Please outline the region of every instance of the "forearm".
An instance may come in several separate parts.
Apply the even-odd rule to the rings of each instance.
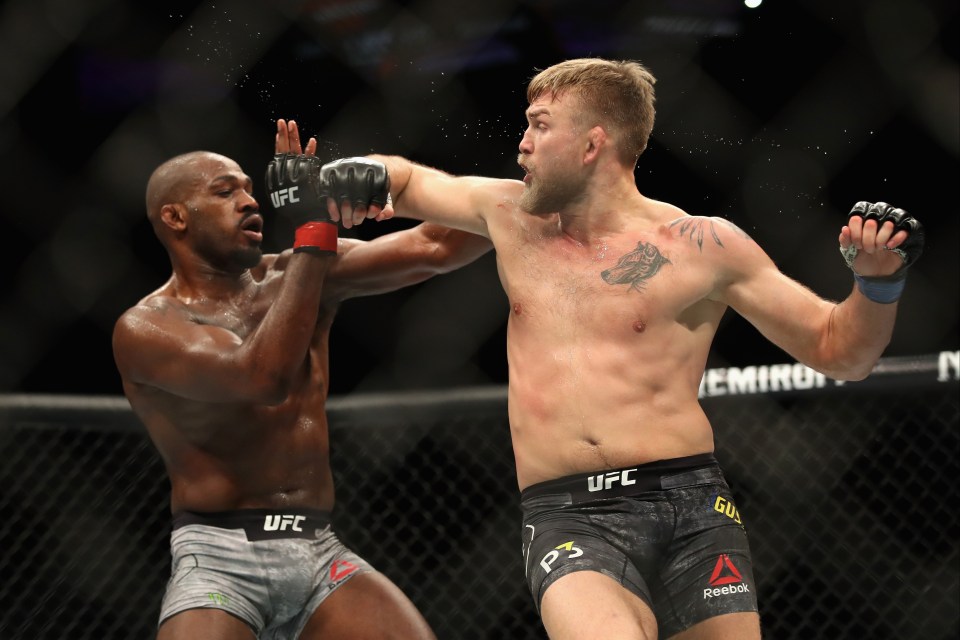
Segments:
[[[840,380],[859,380],[868,376],[890,342],[894,328],[898,303],[883,304],[868,300],[855,285],[846,299],[832,308],[827,325],[826,334],[821,351],[823,364],[819,369],[828,376]]]
[[[244,359],[253,387],[258,389],[264,400],[282,401],[288,393],[289,385],[303,365],[315,331],[319,311],[323,280],[333,257],[325,254],[298,253],[291,256],[285,270],[277,295],[257,329],[243,341]]]
[[[414,168],[414,164],[405,158],[393,155],[371,154],[366,158],[383,163],[387,170],[390,180],[390,191],[392,200],[395,206],[406,189],[409,183]],[[408,217],[403,215],[398,212],[401,217]]]
[[[439,223],[435,212],[437,208],[431,205],[432,193],[419,186],[427,180],[427,189],[442,188],[442,180],[451,176],[436,169],[416,164],[403,157],[391,155],[370,155],[369,158],[383,163],[389,176],[391,198],[396,214],[401,217]]]
[[[282,254],[272,265],[282,273],[273,302],[256,330],[244,339],[244,357],[246,369],[252,373],[254,384],[281,396],[285,395],[287,386],[302,366],[316,327],[323,281],[331,260],[338,252],[338,231],[325,209],[326,197],[320,194],[320,185],[324,185],[335,193],[339,193],[345,179],[365,167],[349,160],[321,165],[315,156],[292,153],[278,153],[268,163],[265,183],[275,210],[281,216],[294,223],[295,230],[292,254]],[[291,143],[282,144],[278,136],[277,150]],[[299,150],[298,138],[294,146]]]
[[[428,222],[484,236],[488,234],[483,210],[496,195],[497,180],[470,176],[455,176],[438,169],[419,164],[398,156],[373,155],[368,158],[384,163],[390,178],[390,189],[393,207],[397,216]]]
[[[843,226],[839,238],[841,254],[854,275],[855,284],[851,293],[835,310],[831,318],[829,335],[832,343],[840,346],[835,360],[845,364],[843,379],[862,379],[869,374],[891,339],[897,311],[898,301],[905,287],[909,267],[922,253],[924,242],[923,225],[905,211],[883,202],[873,203],[862,201],[855,204],[848,216],[848,224]]]

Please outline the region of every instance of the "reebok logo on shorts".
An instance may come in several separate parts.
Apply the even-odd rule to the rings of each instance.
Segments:
[[[330,570],[330,580],[333,582],[338,582],[354,572],[358,569],[357,565],[345,560],[337,560],[332,563]]]
[[[710,587],[704,589],[703,598],[706,599],[728,595],[749,592],[749,586],[742,582],[742,576],[727,554],[721,554],[718,558],[709,580]]]

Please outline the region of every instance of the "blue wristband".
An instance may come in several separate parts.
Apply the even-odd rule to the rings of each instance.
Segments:
[[[888,304],[898,301],[905,286],[906,276],[906,269],[902,268],[896,273],[890,276],[862,276],[854,272],[854,278],[858,288],[865,297],[874,302],[884,304]]]

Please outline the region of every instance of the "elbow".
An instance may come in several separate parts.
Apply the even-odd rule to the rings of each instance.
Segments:
[[[433,275],[449,273],[457,268],[461,265],[454,261],[449,251],[438,250],[431,254],[431,259],[428,266]]]
[[[460,230],[446,229],[442,234],[433,238],[427,249],[424,264],[436,274],[441,274],[451,272],[475,261],[482,255],[493,249],[492,242],[487,238]]]
[[[259,371],[250,377],[245,396],[251,403],[270,406],[280,405],[287,400],[293,390],[293,377],[285,372],[273,371]]]
[[[252,404],[268,406],[277,406],[283,403],[290,395],[289,387],[277,385],[265,386],[254,389],[253,392],[245,397]]]
[[[260,404],[268,406],[277,406],[286,401],[290,394],[290,389],[289,384],[285,386],[276,386],[264,390],[260,397]]]
[[[852,353],[845,357],[836,357],[827,359],[821,366],[815,368],[827,376],[835,380],[849,382],[855,382],[863,380],[871,374],[878,361],[879,357],[871,357],[865,358],[863,354]]]
[[[853,382],[863,380],[869,376],[875,368],[879,360],[879,352],[875,357],[861,358],[848,366],[844,380]]]
[[[823,372],[834,379],[844,381],[860,381],[868,377],[873,371],[883,353],[890,344],[892,337],[892,324],[876,323],[870,325],[860,322],[843,321],[838,311],[838,305],[830,316],[830,321],[817,349],[818,361],[823,364]]]
[[[851,368],[839,370],[833,373],[826,372],[826,375],[834,380],[846,382],[855,382],[863,380],[869,376],[873,369],[872,366],[868,368]]]
[[[435,240],[430,242],[425,246],[421,263],[422,268],[428,272],[430,276],[447,273],[456,269],[459,265],[456,260],[456,252],[441,240]]]

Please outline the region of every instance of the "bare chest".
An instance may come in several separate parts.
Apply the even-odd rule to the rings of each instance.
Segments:
[[[668,239],[633,237],[610,243],[599,243],[592,247],[576,246],[563,239],[532,244],[501,259],[501,275],[516,319],[533,314],[559,322],[585,322],[595,326],[622,326],[630,330],[652,323],[669,321],[677,318],[706,295],[708,286],[703,273]]]
[[[253,334],[264,321],[268,313],[276,301],[276,293],[266,289],[250,297],[238,300],[224,300],[196,303],[190,306],[191,317],[196,323],[223,328],[235,334],[242,340]],[[335,311],[321,305],[317,321],[317,327],[328,327]]]
[[[190,310],[194,323],[213,326],[225,329],[235,334],[242,340],[251,335],[262,322],[270,305],[269,301],[264,296],[238,301],[218,301],[191,305]]]

